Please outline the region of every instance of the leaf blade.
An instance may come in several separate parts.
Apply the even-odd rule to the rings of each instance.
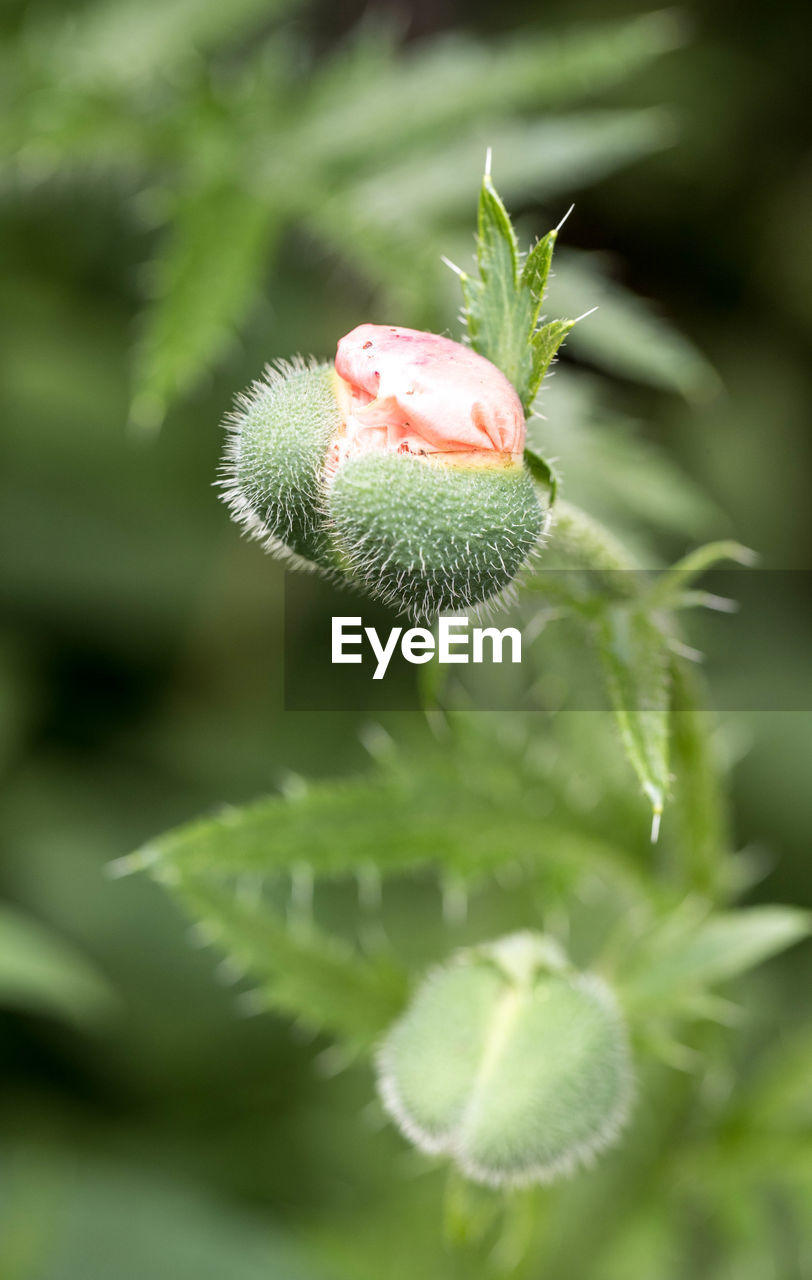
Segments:
[[[599,646],[609,694],[624,748],[644,793],[651,803],[653,817],[652,840],[656,838],[669,784],[669,749],[670,665],[665,637],[648,614],[636,607],[611,606],[605,610],[598,626]]]
[[[110,1008],[113,1001],[112,992],[102,977],[84,956],[41,924],[6,906],[0,908],[0,1005],[63,1017],[80,1024],[93,1022]]]
[[[758,906],[708,916],[685,929],[675,929],[672,921],[642,947],[631,970],[623,982],[625,997],[636,1008],[662,1007],[694,993],[699,988],[731,980],[808,936],[812,930],[812,915],[802,909],[782,906]]]
[[[134,357],[131,421],[138,429],[149,430],[159,426],[172,399],[193,387],[204,371],[219,359],[256,297],[262,266],[273,229],[273,218],[264,202],[251,190],[237,183],[217,181],[180,202],[162,253],[155,264],[156,298],[143,316],[142,335]]]
[[[212,880],[182,878],[175,892],[196,920],[200,920],[216,941],[238,965],[262,982],[261,990],[271,1007],[297,1018],[319,1032],[326,1030],[359,1048],[369,1048],[402,1007],[409,989],[405,971],[388,954],[374,959],[362,958],[347,944],[319,929],[312,920],[282,920],[272,905],[259,899],[253,902],[240,897],[232,887]]]
[[[501,370],[516,389],[523,402],[529,362],[528,345],[534,322],[532,294],[519,280],[519,249],[513,225],[488,173],[483,178],[479,199],[477,245],[478,281],[463,273],[461,281],[466,304],[465,315],[472,347]]]

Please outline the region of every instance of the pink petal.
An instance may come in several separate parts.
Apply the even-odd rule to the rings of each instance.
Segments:
[[[526,437],[523,409],[514,388],[500,370],[472,350],[440,335],[403,328],[363,323],[339,341],[335,364],[344,403],[346,426],[342,451],[371,448],[413,453],[478,452],[521,455]]]

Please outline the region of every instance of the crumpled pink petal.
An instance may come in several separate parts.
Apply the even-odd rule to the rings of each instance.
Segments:
[[[340,452],[345,453],[375,449],[416,454],[469,452],[521,456],[525,440],[525,422],[521,402],[509,381],[491,362],[470,349],[440,335],[404,328],[362,323],[339,341],[335,363],[344,410],[345,429]]]

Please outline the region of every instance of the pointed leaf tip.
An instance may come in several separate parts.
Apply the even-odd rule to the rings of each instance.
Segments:
[[[650,840],[652,844],[656,844],[659,838],[662,816],[662,801],[661,799],[655,804],[652,815],[652,819]]]
[[[480,190],[478,214],[477,247],[478,278],[461,277],[469,336],[473,349],[499,367],[515,388],[526,413],[530,411],[538,387],[558,348],[574,322],[554,321],[538,330],[539,314],[550,271],[553,251],[559,228],[550,231],[533,246],[522,262],[516,235],[508,213],[491,179],[490,168],[486,167]]]

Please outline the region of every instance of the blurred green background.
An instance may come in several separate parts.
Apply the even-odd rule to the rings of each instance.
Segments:
[[[1,19],[0,340],[1,499],[0,800],[0,1275],[3,1280],[136,1277],[449,1275],[419,1233],[397,1238],[398,1206],[434,1222],[434,1185],[414,1177],[418,1160],[372,1115],[369,1071],[331,1075],[329,1057],[280,1019],[243,1017],[217,957],[192,945],[187,924],[154,884],[106,877],[105,865],[170,824],[283,784],[293,774],[324,775],[365,765],[354,715],[282,712],[282,569],[236,535],[213,487],[229,401],[271,357],[302,351],[329,357],[338,336],[365,319],[454,330],[457,286],[437,255],[466,259],[485,144],[493,144],[495,177],[526,236],[547,229],[574,203],[555,284],[562,312],[602,305],[567,351],[550,391],[546,440],[584,504],[665,559],[710,536],[731,534],[760,551],[765,566],[808,570],[812,545],[809,335],[812,321],[812,152],[805,128],[808,41],[800,35],[803,7],[699,2],[637,23],[627,4],[576,0],[565,9],[524,3],[304,4],[274,0],[110,0],[97,6],[5,3]],[[751,897],[809,904],[812,713],[743,711],[730,718],[736,842],[763,854],[765,875]],[[783,689],[807,678],[811,622],[803,574],[758,641],[758,662],[779,665]],[[781,1024],[801,1019],[810,973],[808,948],[773,964],[764,1000]],[[801,1257],[790,1248],[758,1255],[750,1276],[801,1277]],[[644,1238],[622,1274],[647,1276]],[[367,1252],[347,1241],[359,1219],[367,1222]]]

